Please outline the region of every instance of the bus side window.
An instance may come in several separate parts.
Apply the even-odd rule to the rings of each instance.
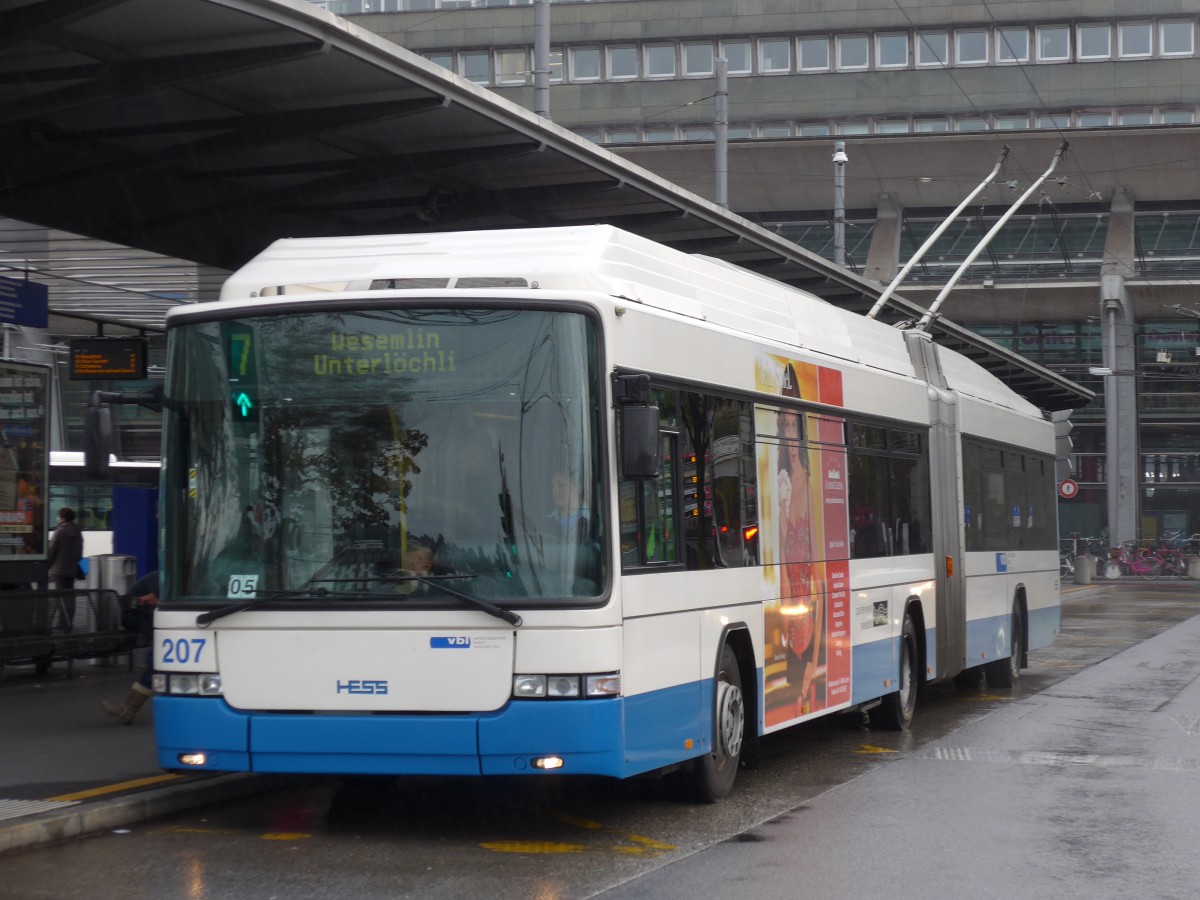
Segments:
[[[671,434],[660,435],[660,447],[662,455],[662,464],[659,477],[655,479],[646,479],[641,482],[643,516],[640,537],[642,559],[647,563],[669,563],[677,561],[674,485],[675,456],[674,451],[675,438]]]
[[[662,465],[657,479],[622,480],[619,485],[619,509],[621,561],[624,568],[646,565],[674,563],[678,558],[675,513],[674,480],[675,457],[674,452],[675,436],[663,433],[660,438]]]

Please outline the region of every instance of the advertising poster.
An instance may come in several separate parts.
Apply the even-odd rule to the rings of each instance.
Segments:
[[[15,558],[31,560],[45,557],[44,539],[46,530],[44,503],[47,495],[47,438],[49,369],[37,365],[0,361],[0,561]]]
[[[848,577],[849,535],[847,511],[845,425],[841,417],[785,409],[779,411],[759,407],[756,411],[760,505],[760,548],[763,562],[766,634],[765,724],[768,731],[850,704],[851,662]],[[842,377],[838,370],[771,354],[762,354],[755,365],[757,390],[834,406],[842,406]]]

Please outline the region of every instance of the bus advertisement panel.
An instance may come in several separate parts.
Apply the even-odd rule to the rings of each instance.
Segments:
[[[765,674],[765,724],[769,730],[850,705],[851,670],[848,585],[848,534],[844,421],[840,417],[761,407],[756,411],[756,427],[760,442],[761,540],[768,656]],[[841,373],[834,369],[764,352],[756,361],[756,386],[759,391],[841,407],[842,401]]]

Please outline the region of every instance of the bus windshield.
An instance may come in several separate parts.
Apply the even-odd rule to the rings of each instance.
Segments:
[[[597,341],[593,322],[578,312],[488,308],[304,310],[183,325],[170,329],[164,455],[164,601],[245,600],[304,602],[321,598],[445,602],[462,595],[497,602],[578,603],[603,594],[607,581],[600,436]]]

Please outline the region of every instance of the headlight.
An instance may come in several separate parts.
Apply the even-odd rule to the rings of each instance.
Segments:
[[[604,673],[579,675],[571,674],[520,674],[514,676],[512,695],[514,699],[566,699],[614,697],[621,694],[621,673]]]
[[[152,690],[157,694],[201,696],[220,696],[223,694],[221,676],[215,673],[160,673],[152,675]]]

